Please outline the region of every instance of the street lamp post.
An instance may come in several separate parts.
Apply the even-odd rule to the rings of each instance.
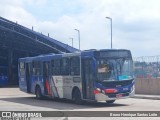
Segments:
[[[79,44],[79,51],[80,49],[80,30],[76,29],[74,29],[78,32]]]
[[[111,50],[112,48],[112,18],[108,17],[105,17],[111,21],[110,24],[111,22]]]
[[[73,38],[69,38],[72,40],[72,48],[73,46]]]

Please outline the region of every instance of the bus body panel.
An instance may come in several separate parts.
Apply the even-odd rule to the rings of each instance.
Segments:
[[[42,94],[44,94],[44,86],[43,77],[41,76],[32,76],[31,81],[31,93],[34,93],[35,95],[35,90],[36,86],[39,86],[41,89]]]
[[[25,78],[25,76],[21,76],[23,77],[19,77],[19,87],[21,91],[26,92],[27,92],[27,84]]]
[[[132,79],[131,82],[126,85],[123,86],[120,81],[118,86],[117,84],[116,86],[118,87],[109,86],[111,87],[104,87],[106,86],[98,83],[95,83],[96,88],[100,89],[101,91],[100,93],[96,94],[95,95],[95,99],[98,101],[105,101],[114,100],[118,99],[123,98],[133,97],[135,93],[134,81]],[[105,89],[106,90],[109,89],[115,89],[116,91],[116,93],[105,93]]]
[[[96,94],[95,97],[96,101],[108,101],[112,100],[121,99],[132,97],[135,95],[135,88],[133,84],[130,94],[129,92],[127,96],[123,95],[125,96],[122,95],[125,93],[117,93],[117,96],[113,97],[109,97],[109,96],[102,93]]]
[[[80,86],[81,85],[80,82],[80,80],[81,82],[80,77],[63,76],[62,76],[52,76],[51,83],[50,82],[51,92],[53,97],[63,98],[72,99],[72,91],[75,86],[79,88],[80,89],[81,89]]]

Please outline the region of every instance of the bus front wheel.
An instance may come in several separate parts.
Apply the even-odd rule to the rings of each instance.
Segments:
[[[72,97],[73,101],[77,104],[82,104],[81,94],[79,90],[80,89],[75,89],[73,92]]]
[[[115,102],[115,100],[111,100],[109,101],[105,101],[109,104],[111,104]]]
[[[37,100],[38,99],[42,99],[43,97],[41,92],[41,88],[38,86],[36,86],[35,92]]]

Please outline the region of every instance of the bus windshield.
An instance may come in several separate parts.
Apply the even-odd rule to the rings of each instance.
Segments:
[[[133,79],[132,63],[132,59],[130,58],[121,58],[111,59],[107,58],[104,58],[97,60],[97,75],[98,81],[113,81],[120,80],[118,81],[123,80],[129,80]]]

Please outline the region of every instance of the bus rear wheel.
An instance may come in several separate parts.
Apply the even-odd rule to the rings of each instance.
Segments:
[[[105,101],[109,104],[111,104],[115,102],[115,100],[111,100],[109,101]]]
[[[38,86],[37,85],[35,90],[36,98],[41,100],[43,97],[41,92],[41,88]]]
[[[79,90],[80,89],[75,89],[73,92],[72,97],[73,101],[77,104],[82,104],[83,102],[81,98],[81,94]]]

